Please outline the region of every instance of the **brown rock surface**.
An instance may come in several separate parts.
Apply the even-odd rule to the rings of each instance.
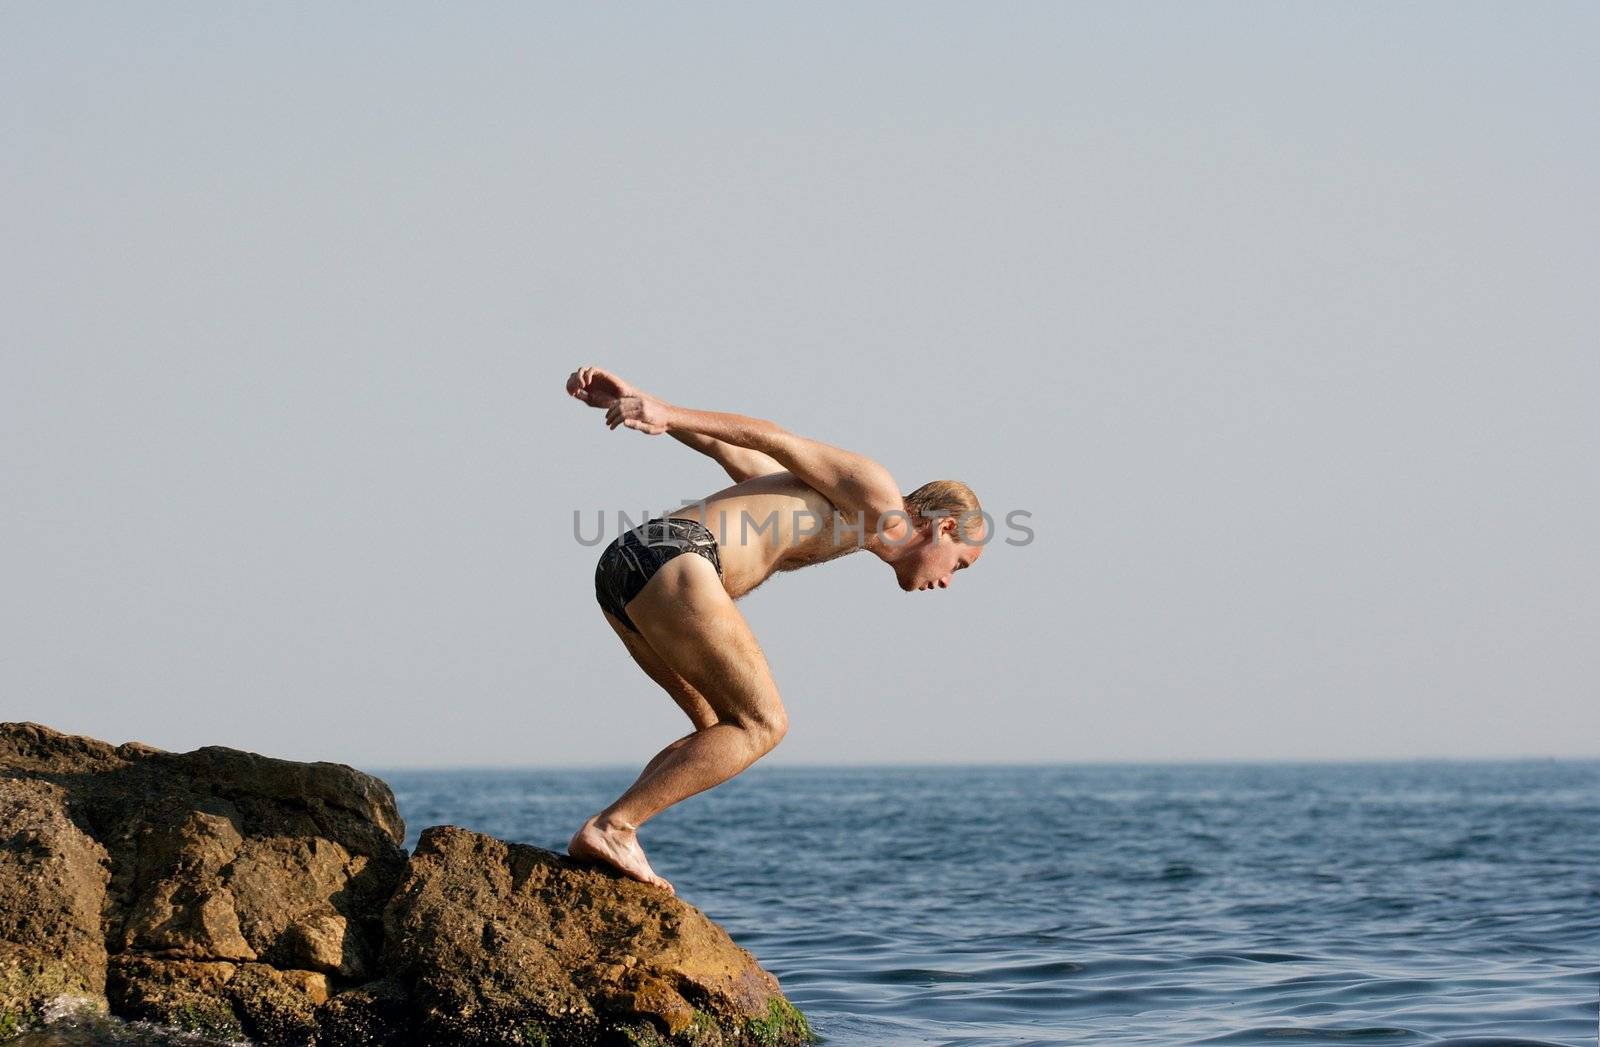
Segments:
[[[810,1042],[811,1033],[770,975],[698,910],[658,890],[534,847],[515,845],[451,826],[426,829],[410,862],[402,848],[405,829],[385,783],[341,764],[288,762],[215,746],[177,755],[132,742],[116,746],[26,723],[0,723],[0,1041],[63,999],[216,1037],[295,1045],[584,1044],[782,1045]]]
[[[14,1015],[34,1012],[63,996],[99,1000],[106,976],[107,952],[102,933],[102,915],[109,876],[106,852],[67,815],[64,788],[45,780],[8,781],[0,791],[0,1033],[19,1024]]]
[[[698,1043],[805,1042],[805,1023],[781,996],[777,981],[699,910],[656,888],[587,867],[537,847],[518,845],[447,825],[423,832],[403,881],[387,908],[384,968],[410,988],[426,1028],[436,1039],[480,1042],[495,1029],[520,1026],[572,1037],[591,1034],[600,1043],[607,1028],[646,1025],[667,1036],[685,1036]]]

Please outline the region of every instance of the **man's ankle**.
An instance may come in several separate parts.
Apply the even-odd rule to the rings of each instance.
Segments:
[[[608,815],[603,813],[597,816],[595,824],[597,828],[605,832],[628,834],[636,834],[638,825],[618,815]]]

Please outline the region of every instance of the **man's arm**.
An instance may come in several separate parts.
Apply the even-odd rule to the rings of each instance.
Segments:
[[[741,447],[701,434],[687,431],[669,429],[669,434],[682,443],[716,460],[735,482],[783,471],[783,466],[770,456],[749,448]]]
[[[680,442],[716,460],[735,482],[782,471],[784,467],[771,457],[749,448],[738,446],[700,434],[686,431],[676,431],[671,434]],[[634,387],[619,377],[596,367],[584,367],[573,373],[567,383],[568,394],[591,406],[607,409],[624,397],[655,398]]]
[[[621,424],[654,435],[663,433],[700,435],[769,456],[791,473],[826,496],[840,511],[864,513],[866,526],[875,528],[883,515],[903,509],[903,499],[891,474],[880,464],[867,457],[792,433],[770,421],[741,415],[690,409],[667,404],[654,398],[632,397],[619,399],[608,411],[607,420],[612,429]]]

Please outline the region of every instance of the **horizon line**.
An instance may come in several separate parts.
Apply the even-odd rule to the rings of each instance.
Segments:
[[[1028,761],[1001,762],[989,761],[940,762],[936,761],[880,762],[784,762],[752,766],[740,775],[756,770],[1001,770],[1014,769],[1308,767],[1547,763],[1580,764],[1600,763],[1600,754],[1591,755],[1407,756],[1288,758],[1231,758]],[[635,763],[551,764],[523,764],[487,763],[479,764],[372,764],[357,768],[372,772],[562,772],[637,771]]]

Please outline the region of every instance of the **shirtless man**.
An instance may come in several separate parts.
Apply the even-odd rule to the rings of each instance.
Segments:
[[[734,777],[777,745],[787,731],[787,717],[763,652],[734,602],[778,571],[795,570],[864,548],[891,566],[902,591],[948,589],[953,574],[979,560],[985,537],[980,505],[969,488],[955,481],[934,481],[903,497],[887,469],[869,458],[788,432],[768,420],[673,406],[592,365],[573,372],[566,385],[569,395],[605,412],[608,426],[673,437],[722,464],[735,484],[621,535],[600,555],[595,591],[606,619],[643,671],[672,697],[693,722],[694,730],[657,753],[622,797],[584,823],[567,845],[571,857],[609,864],[628,876],[673,892],[672,886],[652,869],[637,839],[638,828],[665,808]]]

